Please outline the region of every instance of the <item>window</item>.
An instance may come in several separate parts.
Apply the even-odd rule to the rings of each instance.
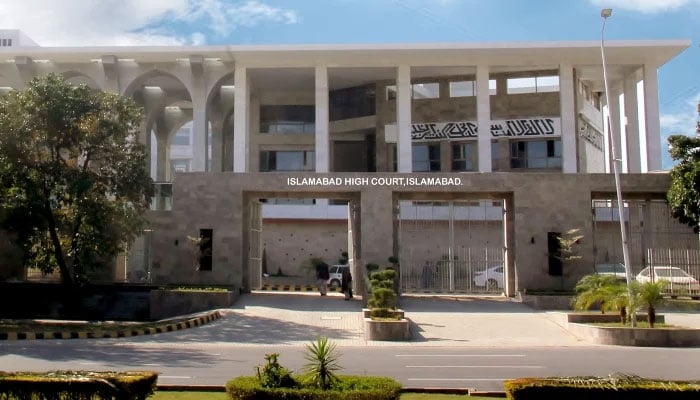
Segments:
[[[375,115],[375,88],[372,86],[361,86],[342,89],[333,90],[329,92],[329,120],[332,121]]]
[[[260,133],[266,134],[313,134],[315,131],[315,105],[267,105],[265,106],[260,106]]]
[[[516,169],[550,169],[561,168],[562,164],[562,149],[560,140],[542,140],[538,141],[511,141],[511,168]]]
[[[412,99],[435,99],[440,97],[440,92],[439,83],[417,83],[412,85]]]
[[[190,161],[186,159],[173,159],[175,160],[171,160],[171,168],[173,172],[189,172],[190,170]]]
[[[414,99],[435,99],[440,97],[439,83],[435,82],[431,83],[417,83],[411,85],[411,97]],[[386,100],[395,100],[397,96],[397,89],[396,85],[388,85],[386,88]]]
[[[187,146],[191,146],[191,128],[183,128],[178,130],[174,137],[173,137],[171,145]]]
[[[440,144],[414,144],[412,148],[413,164],[413,172],[439,172],[441,168],[440,165]]]
[[[458,97],[468,97],[476,95],[476,89],[474,81],[455,81],[453,82],[449,82],[450,96],[451,98]]]
[[[475,169],[474,144],[470,142],[471,143],[460,143],[452,145],[452,171],[474,171]]]
[[[213,229],[200,229],[199,242],[199,271],[212,271],[213,240]]]
[[[281,171],[315,171],[315,155],[314,151],[260,151],[260,172]]]
[[[12,46],[12,39],[10,38],[11,39],[7,39],[7,46]]]
[[[541,76],[535,77],[513,78],[507,79],[507,93],[510,94],[535,93],[552,92],[559,92],[559,77],[555,75],[553,76]]]
[[[4,47],[7,46],[7,39],[2,39],[0,45]]]

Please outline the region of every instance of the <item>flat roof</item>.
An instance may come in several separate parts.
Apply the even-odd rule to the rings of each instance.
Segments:
[[[198,55],[214,61],[241,63],[252,66],[310,66],[323,63],[333,66],[385,66],[403,64],[415,66],[459,66],[486,63],[490,65],[529,65],[558,64],[563,61],[574,64],[600,64],[600,41],[548,41],[544,42],[490,42],[347,44],[183,46],[121,46],[79,47],[16,47],[0,48],[0,61],[13,59],[18,56],[25,56],[34,59],[46,59],[59,63],[80,63],[98,59],[105,55],[112,55],[122,59],[132,59],[137,62],[171,62],[185,59],[192,55]],[[611,64],[648,64],[660,66],[670,60],[690,46],[690,40],[684,39],[667,40],[611,40],[605,42],[607,62]]]

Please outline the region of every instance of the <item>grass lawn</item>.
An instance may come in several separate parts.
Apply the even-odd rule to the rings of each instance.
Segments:
[[[157,391],[154,396],[148,398],[151,400],[227,400],[227,395],[223,392],[181,392]],[[429,394],[417,393],[407,393],[401,395],[400,400],[453,400],[466,398],[467,396],[461,395]],[[476,397],[468,396],[468,398],[472,400],[493,400],[495,397]]]

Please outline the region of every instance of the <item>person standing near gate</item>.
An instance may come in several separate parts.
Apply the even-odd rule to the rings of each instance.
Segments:
[[[342,268],[341,282],[341,286],[342,290],[345,295],[345,301],[348,301],[353,298],[352,287],[352,276],[350,272],[350,268],[351,267],[347,266]]]
[[[330,275],[329,271],[329,267],[327,263],[320,261],[316,266],[316,274],[317,282],[319,290],[321,296],[326,296],[327,290],[327,280],[329,279]]]

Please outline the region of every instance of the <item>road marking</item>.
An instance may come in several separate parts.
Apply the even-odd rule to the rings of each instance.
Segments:
[[[394,356],[398,357],[525,357],[525,354],[400,354]]]
[[[161,375],[157,378],[162,379],[191,379],[194,377],[188,376],[175,376]]]
[[[507,368],[530,369],[537,369],[544,368],[544,366],[526,365],[470,365],[466,366],[454,365],[407,365],[406,368]]]

